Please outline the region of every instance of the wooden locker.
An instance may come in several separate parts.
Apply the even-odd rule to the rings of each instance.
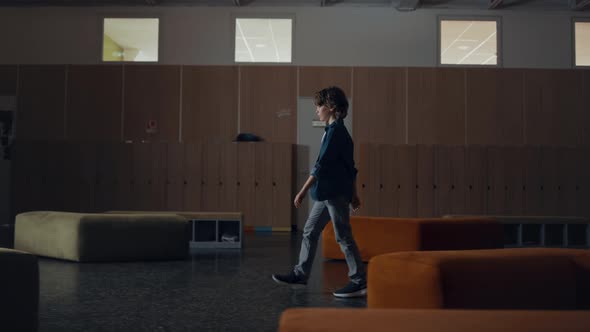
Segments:
[[[256,197],[255,194],[255,147],[257,143],[252,143],[245,142],[241,143],[237,143],[238,147],[238,160],[239,166],[237,171],[238,177],[238,210],[243,213],[243,224],[249,226],[259,226],[254,214]]]
[[[505,148],[497,146],[489,146],[487,149],[487,170],[488,168],[486,199],[487,200],[486,209],[487,214],[494,215],[502,215],[506,214],[506,201],[507,187],[505,177],[505,172],[506,168],[505,161]]]
[[[367,202],[369,198],[369,188],[368,184],[370,180],[370,159],[372,144],[368,143],[363,143],[359,145],[358,152],[359,156],[357,160],[357,167],[358,171],[357,178],[357,191],[362,204],[361,208],[364,215],[369,215],[369,210],[367,207]]]
[[[379,204],[380,198],[380,163],[381,165],[380,145],[376,144],[366,144],[365,147],[368,153],[367,155],[368,159],[364,168],[366,173],[366,182],[363,184],[365,193],[363,214],[370,216],[380,216],[379,212],[380,208]]]
[[[255,149],[255,181],[254,185],[255,189],[254,216],[257,226],[272,227],[272,196],[273,192],[272,185],[272,161],[273,157],[272,152],[272,143],[257,143],[254,145]]]
[[[561,160],[560,152],[560,148],[554,147],[541,147],[541,162],[540,166],[541,178],[541,211],[543,215],[557,215],[558,205],[558,189],[561,185],[562,175],[559,171],[558,165],[558,161]]]
[[[221,145],[222,148],[220,161],[221,165],[220,169],[221,173],[220,180],[220,184],[219,211],[232,212],[237,211],[237,168],[239,167],[238,162],[238,143],[225,143]]]
[[[587,203],[590,202],[590,149],[586,147],[582,148],[578,148],[577,158],[578,162],[577,172],[578,176],[577,181],[577,191],[576,195],[577,199],[577,203],[576,214],[581,216],[590,217],[590,204]]]
[[[400,195],[399,196],[398,185],[400,182],[400,173],[398,158],[396,154],[397,150],[394,145],[388,145],[380,145],[377,152],[380,156],[381,165],[379,178],[380,182],[379,203],[379,215],[385,217],[394,217],[398,216]]]
[[[191,142],[189,143],[185,143],[184,157],[185,167],[185,177],[183,189],[184,206],[184,210],[189,211],[204,211],[201,204],[201,192],[203,177],[202,163],[203,157],[203,144]]]
[[[202,177],[201,200],[201,209],[205,211],[218,211],[220,192],[220,172],[221,144],[215,143],[203,145],[203,152],[202,169],[203,173]]]
[[[399,158],[398,162],[400,170],[400,183],[398,187],[400,196],[399,215],[401,217],[417,217],[417,211],[417,147],[414,145],[401,145],[396,147],[398,150],[396,154]]]
[[[434,170],[434,148],[430,145],[417,145],[417,185],[416,189],[417,197],[417,217],[434,217],[434,199],[435,195]]]
[[[450,180],[451,200],[451,206],[450,213],[455,214],[466,214],[466,196],[467,188],[465,182],[465,168],[466,150],[465,146],[451,146],[450,148],[451,174]]]
[[[151,176],[152,163],[155,162],[152,158],[152,143],[133,143],[132,182],[132,203],[131,205],[133,210],[153,210],[151,196],[152,198],[152,187],[150,182]]]
[[[465,210],[466,214],[486,214],[486,208],[487,180],[487,171],[486,148],[482,146],[467,146],[466,151],[465,170],[466,198],[465,202],[466,202]]]
[[[99,143],[97,154],[97,169],[95,193],[95,202],[96,210],[101,212],[104,211],[114,210],[117,208],[117,204],[118,176],[117,172],[118,158],[117,150],[121,143]]]
[[[526,192],[525,181],[525,160],[523,147],[505,147],[507,165],[505,173],[506,181],[508,189],[506,199],[506,213],[510,215],[525,215],[525,196]]]
[[[63,190],[66,185],[66,180],[70,178],[72,174],[67,174],[64,169],[65,165],[65,161],[68,157],[67,153],[66,144],[62,141],[52,141],[48,143],[49,158],[47,161],[46,176],[42,191],[43,193],[43,199],[45,199],[50,210],[58,211],[62,211],[66,210],[65,198],[66,192]]]
[[[435,187],[434,192],[435,197],[434,202],[434,216],[439,217],[452,213],[452,192],[451,185],[452,181],[451,177],[453,160],[451,155],[452,147],[443,145],[439,145],[434,148],[434,183]]]
[[[137,204],[138,198],[134,197],[135,193],[134,174],[134,144],[120,143],[115,146],[116,173],[117,189],[114,195],[116,197],[115,206],[115,210],[129,210],[138,209]]]
[[[160,211],[165,210],[166,204],[166,182],[168,162],[167,151],[167,143],[156,142],[150,144],[151,151],[150,155],[151,161],[151,167],[148,181],[148,185],[150,189],[150,195],[149,199],[150,205],[150,209]]]
[[[525,213],[528,215],[543,215],[541,184],[542,186],[541,173],[541,164],[542,160],[541,149],[538,147],[525,147],[523,153],[525,164],[525,177],[524,175],[525,183],[524,187],[525,189]]]
[[[558,191],[559,195],[558,202],[558,209],[557,211],[558,215],[567,216],[576,216],[576,184],[577,180],[576,176],[577,166],[577,160],[576,156],[577,152],[577,148],[565,147],[560,149],[560,159],[557,163],[559,172],[561,174],[562,182]]]
[[[185,143],[168,143],[167,146],[166,194],[166,200],[165,209],[169,211],[184,211],[184,181],[186,177],[185,170],[186,163],[185,162]]]
[[[274,143],[272,146],[272,208],[272,227],[290,228],[294,221],[292,220],[293,212],[292,185],[294,177],[292,168],[293,158],[293,145],[286,143]]]

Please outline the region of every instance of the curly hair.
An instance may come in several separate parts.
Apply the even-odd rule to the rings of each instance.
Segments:
[[[349,104],[346,96],[344,92],[341,88],[334,86],[330,86],[319,91],[315,93],[314,100],[314,104],[317,106],[322,106],[326,105],[329,109],[335,109],[335,115],[336,119],[342,119],[346,118],[348,111]]]

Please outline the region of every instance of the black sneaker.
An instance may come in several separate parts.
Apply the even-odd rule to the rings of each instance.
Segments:
[[[358,297],[362,297],[366,295],[367,291],[366,283],[358,284],[353,282],[349,282],[349,284],[343,288],[333,292],[334,297],[345,298]]]
[[[295,288],[303,287],[307,285],[307,280],[304,279],[296,274],[293,271],[288,274],[283,275],[275,274],[272,275],[272,278],[276,283],[286,285],[290,285]]]

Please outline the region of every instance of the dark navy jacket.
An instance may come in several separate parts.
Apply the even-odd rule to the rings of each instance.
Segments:
[[[325,127],[325,134],[323,138],[319,154],[311,175],[315,177],[316,181],[311,188],[311,198],[317,201],[321,201],[340,197],[344,197],[350,201],[352,198],[353,188],[353,184],[357,174],[353,157],[354,153],[353,141],[342,120],[337,120]]]

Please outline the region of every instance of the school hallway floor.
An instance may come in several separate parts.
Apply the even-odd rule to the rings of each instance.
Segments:
[[[190,258],[184,261],[113,263],[77,263],[41,258],[39,262],[40,280],[39,331],[262,331],[276,331],[281,312],[290,307],[366,307],[366,298],[348,299],[337,299],[330,292],[347,284],[347,267],[345,261],[325,261],[321,256],[321,246],[317,252],[313,271],[306,288],[294,290],[289,287],[275,284],[271,278],[271,273],[287,273],[297,259],[301,236],[289,233],[277,234],[245,233],[244,249],[192,249]]]

